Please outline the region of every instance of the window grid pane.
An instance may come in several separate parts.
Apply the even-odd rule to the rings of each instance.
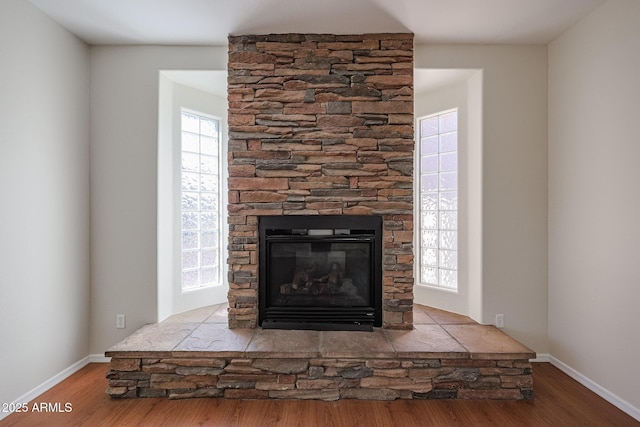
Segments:
[[[220,283],[221,275],[221,243],[219,230],[220,222],[219,190],[220,186],[219,157],[220,124],[218,120],[190,112],[182,111],[181,164],[181,206],[182,250],[182,290],[211,286]]]
[[[420,243],[420,276],[421,283],[457,291],[458,281],[457,273],[458,247],[457,217],[458,193],[457,109],[421,119],[419,124],[418,149],[420,176],[419,184],[420,204]]]

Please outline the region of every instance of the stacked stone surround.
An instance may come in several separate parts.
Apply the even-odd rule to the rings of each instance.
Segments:
[[[393,329],[412,329],[413,281],[413,96],[413,34],[319,35],[289,34],[274,35],[230,36],[228,72],[229,130],[228,185],[229,259],[229,328],[256,328],[258,315],[258,219],[262,215],[383,215],[383,327]]]
[[[501,399],[510,400],[533,399],[532,364],[526,359],[478,359],[437,357],[408,359],[344,358],[271,358],[257,357],[238,358],[213,355],[174,356],[170,352],[112,358],[108,374],[109,384],[107,394],[114,398],[165,397],[172,399],[203,397],[221,397],[235,399],[311,399],[330,401],[341,399],[380,400],[411,399]]]

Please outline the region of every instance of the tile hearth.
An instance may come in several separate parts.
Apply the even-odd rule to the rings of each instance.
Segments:
[[[348,398],[385,400],[403,398],[531,399],[533,395],[530,358],[535,358],[535,353],[493,326],[480,325],[467,317],[425,306],[414,305],[414,330],[395,330],[375,328],[373,332],[254,329],[228,329],[227,324],[227,305],[223,304],[199,309],[173,316],[160,323],[145,326],[107,351],[106,356],[112,357],[107,393],[113,397],[162,397],[177,398],[200,397],[312,399],[333,400]]]

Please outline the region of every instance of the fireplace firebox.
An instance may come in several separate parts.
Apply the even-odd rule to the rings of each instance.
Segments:
[[[260,216],[259,222],[259,323],[263,328],[282,329],[351,330],[371,330],[382,325],[382,282],[381,278],[382,240],[382,220],[381,216],[337,215],[317,216]]]

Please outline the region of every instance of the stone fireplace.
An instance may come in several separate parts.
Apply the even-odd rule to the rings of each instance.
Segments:
[[[404,399],[533,399],[533,381],[530,361],[536,354],[492,326],[476,324],[472,319],[416,304],[415,329],[413,314],[413,65],[412,34],[323,35],[281,35],[229,37],[229,283],[229,307],[208,307],[179,315],[155,325],[147,325],[105,353],[111,358],[108,394],[115,398],[143,397],[257,399],[385,400]],[[331,323],[383,325],[364,334],[337,330],[280,330],[264,323],[292,321],[317,323],[326,316],[344,316]],[[275,287],[261,288],[267,278]]]
[[[228,90],[229,150],[229,328],[255,328],[259,324],[259,289],[261,265],[259,222],[262,217],[335,216],[374,216],[382,218],[381,299],[382,327],[393,329],[411,329],[413,325],[413,137],[413,34],[322,35],[314,34],[229,36]]]

